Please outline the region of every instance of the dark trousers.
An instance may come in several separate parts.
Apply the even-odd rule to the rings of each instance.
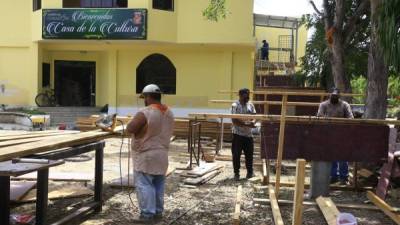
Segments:
[[[247,173],[252,175],[253,171],[253,156],[254,148],[253,139],[252,137],[248,137],[242,136],[235,134],[233,134],[232,147],[231,149],[232,153],[232,157],[234,172],[235,174],[239,174],[240,168],[240,160],[242,152],[243,150],[245,157]]]

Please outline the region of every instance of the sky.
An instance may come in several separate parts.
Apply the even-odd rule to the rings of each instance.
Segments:
[[[314,10],[308,0],[254,0],[254,12],[259,14],[263,14],[281,16],[296,17],[300,17],[304,14],[310,14],[314,12]],[[320,10],[322,7],[322,0],[314,0],[316,5]]]

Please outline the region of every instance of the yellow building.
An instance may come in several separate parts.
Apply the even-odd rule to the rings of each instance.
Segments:
[[[138,95],[144,85],[151,82],[159,84],[165,93],[164,102],[173,107],[176,116],[186,116],[188,112],[196,112],[207,111],[224,112],[226,107],[209,103],[209,99],[233,98],[233,96],[219,94],[218,90],[237,90],[243,87],[253,88],[254,56],[256,45],[253,22],[253,0],[227,0],[228,17],[217,22],[207,21],[201,13],[210,4],[208,0],[33,0],[5,0],[0,2],[0,100],[0,104],[30,106],[35,106],[35,96],[44,91],[43,87],[50,85],[54,90],[59,106],[102,106],[109,103],[111,112],[122,114],[133,114],[136,108],[144,106]]]

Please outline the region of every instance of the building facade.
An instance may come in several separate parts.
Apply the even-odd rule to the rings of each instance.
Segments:
[[[134,113],[137,108],[143,107],[143,103],[138,97],[142,87],[149,83],[158,83],[165,92],[164,102],[172,107],[177,116],[185,116],[190,112],[214,111],[225,112],[227,107],[208,103],[212,99],[223,99],[236,97],[228,94],[219,94],[218,90],[237,90],[243,87],[253,88],[254,56],[256,45],[253,22],[253,0],[227,0],[228,17],[215,23],[205,19],[201,12],[209,5],[209,0],[52,0],[7,0],[0,3],[0,92],[0,104],[27,106],[35,106],[35,97],[49,86],[54,90],[58,106],[102,106],[109,103],[110,112],[116,112],[123,115]]]

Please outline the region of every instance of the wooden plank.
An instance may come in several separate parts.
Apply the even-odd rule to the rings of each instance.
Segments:
[[[184,181],[185,184],[193,185],[197,185],[205,183],[210,180],[216,176],[223,171],[221,169],[217,169],[219,170],[216,170],[204,175],[205,176],[194,178],[186,178]]]
[[[201,176],[202,176],[210,172],[219,168],[221,168],[221,165],[217,165],[216,163],[201,163],[200,166],[188,171],[187,173],[190,175]]]
[[[12,135],[8,136],[0,137],[0,141],[7,141],[12,140],[25,139],[41,137],[57,136],[61,135],[70,134],[75,134],[80,132],[78,131],[58,131],[60,132],[42,133],[36,133],[24,135]]]
[[[308,123],[312,122],[317,124],[320,123],[338,123],[353,124],[351,123],[360,124],[375,124],[400,125],[400,120],[391,120],[369,119],[357,119],[339,118],[327,117],[305,116],[286,116],[286,121],[302,123]],[[224,118],[249,120],[253,119],[261,121],[280,121],[281,117],[280,115],[264,115],[258,114],[254,115],[248,114],[234,114],[212,113],[190,113],[189,116],[194,118],[203,119],[217,119]]]
[[[280,124],[278,144],[278,149],[276,163],[276,173],[275,175],[276,181],[275,185],[276,195],[279,196],[280,185],[281,167],[281,166],[283,155],[284,142],[286,118],[287,108],[287,95],[283,95],[281,113]]]
[[[63,172],[58,172],[49,170],[49,180],[58,181],[62,181],[81,182],[85,182],[93,180],[94,177],[92,173],[83,173]],[[25,174],[17,177],[13,177],[10,179],[15,180],[36,180],[37,178],[37,172],[33,172],[31,173]]]
[[[242,191],[242,187],[243,186],[239,185],[237,190],[236,197],[235,206],[235,210],[233,216],[233,224],[235,225],[239,225],[240,223],[240,212]]]
[[[267,168],[267,164],[266,159],[262,159],[262,165],[263,177],[262,181],[264,185],[268,185],[269,183],[269,174]]]
[[[352,190],[356,189],[352,186],[342,185],[331,184],[330,187],[331,190]],[[281,187],[295,187],[295,183],[294,182],[286,181],[281,181],[280,184]],[[372,190],[375,188],[371,186],[367,186],[369,187],[358,187],[358,190],[363,190],[365,191]],[[259,187],[255,186],[255,188],[262,189],[266,189],[269,187],[267,186],[261,186]],[[305,188],[309,188],[310,186],[310,184],[309,183],[305,183],[304,186]],[[269,183],[273,185],[275,184],[275,181],[270,181]]]
[[[275,194],[275,190],[272,185],[269,185],[269,189],[268,187],[269,192],[269,196],[272,212],[274,220],[275,225],[284,225],[282,217],[280,211],[277,199]]]
[[[113,133],[101,131],[102,130],[96,130],[94,131],[86,132],[74,134],[58,136],[43,140],[32,143],[28,143],[0,148],[0,161],[4,161],[9,160],[13,158],[22,157],[28,155],[44,152],[52,150],[86,143],[104,139],[108,138],[113,136]],[[120,126],[115,129],[115,132],[119,132],[122,131],[122,126]]]
[[[364,204],[356,204],[341,203],[337,204],[336,203],[336,207],[345,209],[349,209],[368,210],[376,211],[381,210],[375,206]],[[253,202],[255,203],[262,204],[260,203],[266,204],[270,204],[270,199],[257,198],[253,198]],[[292,205],[295,203],[291,200],[287,200],[279,199],[278,202],[281,205]],[[317,204],[316,202],[308,201],[303,201],[303,206],[317,206]]]
[[[15,136],[31,135],[36,134],[42,134],[57,133],[72,132],[76,132],[78,131],[62,130],[54,130],[36,131],[14,131],[4,130],[0,130],[0,137]]]
[[[10,201],[18,201],[24,197],[30,190],[36,186],[36,182],[28,181],[11,181],[10,186]]]
[[[372,192],[368,190],[367,195],[368,199],[373,203],[385,214],[393,220],[396,224],[400,224],[400,215],[397,214],[392,211],[396,211],[395,210],[383,200]]]
[[[249,91],[253,94],[260,94],[279,95],[291,95],[310,96],[328,96],[331,94],[326,92],[322,92],[302,91]],[[344,96],[350,96],[357,97],[364,96],[363,94],[347,93],[342,93],[339,95]],[[218,92],[221,93],[237,93],[236,91],[222,90]]]
[[[303,204],[304,189],[305,175],[305,171],[306,161],[303,159],[298,159],[297,161],[296,176],[296,181],[294,197],[293,214],[292,225],[301,225],[302,223]]]
[[[329,198],[321,197],[321,196],[316,199],[316,201],[317,203],[324,216],[326,221],[327,221],[328,225],[336,225],[337,223],[337,218],[340,213],[339,211],[331,199]]]
[[[389,143],[388,160],[383,166],[381,169],[381,175],[378,182],[376,193],[381,199],[385,199],[390,181],[391,175],[393,168],[395,160],[394,157],[395,147],[397,135],[397,129],[393,128],[390,128],[389,139]]]
[[[318,102],[287,102],[287,105],[290,106],[302,106],[317,107],[321,104]],[[269,101],[265,100],[267,101],[250,101],[255,105],[265,105],[263,106],[270,105],[282,105],[282,102],[280,101]],[[221,104],[231,104],[238,100],[209,100],[210,103]],[[349,104],[352,106],[363,106],[366,104]],[[266,110],[265,112],[267,112]]]
[[[93,191],[88,188],[82,186],[71,184],[73,185],[68,185],[62,184],[64,185],[50,186],[49,187],[48,199],[51,200],[65,198],[72,198],[93,195]],[[32,189],[34,190],[29,191],[27,195],[17,202],[32,202],[36,201],[36,189]]]
[[[372,173],[371,171],[364,168],[360,170],[359,169],[358,174],[361,176],[367,178],[373,175],[373,171]]]
[[[35,142],[43,140],[46,140],[55,136],[68,135],[73,134],[69,132],[64,132],[56,135],[48,136],[36,137],[32,138],[16,139],[15,141],[15,139],[4,141],[0,141],[0,147],[4,147],[21,144]]]

